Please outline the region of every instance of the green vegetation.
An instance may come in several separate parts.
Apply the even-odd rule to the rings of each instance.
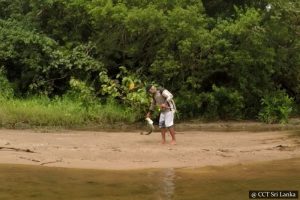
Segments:
[[[47,126],[48,127],[76,128],[87,127],[102,127],[107,124],[111,124],[117,122],[132,123],[138,120],[140,116],[132,109],[119,105],[114,102],[110,102],[105,104],[96,104],[90,105],[88,110],[82,106],[82,102],[72,100],[67,98],[51,100],[43,97],[35,97],[30,99],[15,99],[7,101],[1,101],[0,110],[0,125],[9,128],[23,128]]]
[[[160,0],[148,1],[126,0],[45,0],[41,1],[21,0],[0,1],[0,105],[2,126],[18,123],[27,123],[35,125],[83,126],[88,123],[133,122],[142,119],[147,109],[149,98],[143,88],[148,83],[155,83],[165,87],[175,94],[179,115],[182,119],[198,117],[212,119],[258,119],[269,123],[286,122],[291,114],[296,114],[300,103],[300,66],[299,1],[293,0],[245,1],[205,0],[201,1],[185,0],[170,1]]]
[[[272,123],[277,122],[286,123],[288,120],[288,116],[291,114],[293,105],[293,101],[288,95],[281,91],[278,91],[271,94],[266,95],[262,100],[262,107],[260,112],[259,113],[259,118],[263,121],[268,123]]]

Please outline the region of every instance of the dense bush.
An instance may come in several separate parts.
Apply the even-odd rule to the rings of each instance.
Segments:
[[[0,1],[0,65],[6,73],[5,75],[14,91],[14,94],[8,93],[17,97],[28,97],[40,94],[50,98],[58,96],[81,101],[81,106],[88,110],[90,106],[113,101],[126,108],[135,110],[142,117],[148,106],[149,98],[144,90],[144,85],[152,81],[170,90],[175,95],[178,106],[179,114],[182,118],[203,117],[218,119],[257,118],[258,114],[262,116],[266,116],[266,105],[275,106],[267,102],[267,95],[283,89],[298,105],[300,101],[300,43],[298,11],[300,7],[299,0],[242,1],[206,0],[201,1],[185,0],[176,1],[98,0],[46,0],[42,1],[20,0]],[[265,121],[267,117],[259,117]],[[261,99],[265,102],[262,106]],[[270,9],[266,9],[267,4]]]
[[[271,93],[264,96],[261,101],[261,109],[258,115],[260,120],[261,120],[267,123],[275,123],[279,122],[282,123],[286,123],[288,120],[288,118],[292,112],[293,108],[293,99],[288,96],[285,92],[281,91],[277,91],[272,93]]]
[[[13,97],[13,87],[12,89],[11,85],[7,79],[5,74],[3,68],[0,68],[0,99],[5,100],[7,100]]]
[[[205,94],[205,110],[204,114],[207,118],[216,119],[240,119],[243,117],[244,101],[243,97],[236,91],[233,91],[229,89],[222,87],[218,87],[214,85],[213,84],[212,92],[208,93]]]

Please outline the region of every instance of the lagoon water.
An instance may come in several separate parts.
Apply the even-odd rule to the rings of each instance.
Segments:
[[[24,200],[28,199],[49,200],[78,200],[167,200],[219,200],[248,199],[248,190],[300,190],[300,158],[297,159],[292,159],[268,162],[223,166],[211,166],[202,168],[162,169],[126,170],[92,170],[44,167],[17,165],[0,165],[0,199],[11,200]]]

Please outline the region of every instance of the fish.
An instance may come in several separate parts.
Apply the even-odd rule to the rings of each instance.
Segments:
[[[155,128],[154,129],[153,121],[148,117],[144,120],[146,120],[148,129],[149,129],[147,133],[143,134],[145,133],[141,132],[141,135],[149,135],[153,132]]]

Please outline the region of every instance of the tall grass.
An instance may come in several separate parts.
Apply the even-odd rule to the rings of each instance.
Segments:
[[[42,97],[34,97],[29,99],[0,99],[0,126],[4,127],[13,128],[21,124],[27,127],[51,126],[52,127],[75,128],[83,128],[87,126],[95,125],[98,126],[117,123],[115,122],[131,123],[137,120],[139,115],[133,109],[119,105],[115,102],[111,101],[105,104],[95,103],[91,104],[88,106],[83,106],[81,102],[67,98],[60,98],[52,100]]]

